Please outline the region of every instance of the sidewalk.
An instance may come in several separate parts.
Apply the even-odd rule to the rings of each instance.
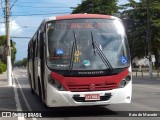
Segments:
[[[145,78],[149,77],[149,72],[139,71],[132,71],[132,76],[135,77],[147,77]],[[152,72],[152,77],[155,78],[160,78],[160,72]]]
[[[16,106],[15,97],[14,90],[14,86],[8,86],[7,75],[6,71],[5,73],[1,74],[0,75],[0,112],[7,111],[16,111]]]

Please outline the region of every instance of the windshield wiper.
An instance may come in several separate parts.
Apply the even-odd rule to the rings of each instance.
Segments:
[[[91,30],[91,36],[93,49],[94,51],[94,55],[96,55],[96,48],[95,43],[93,39],[93,35]]]
[[[76,52],[78,48],[77,47],[77,41],[75,31],[73,30],[74,37],[74,41],[72,46],[71,57],[69,67],[69,71],[71,71],[73,67],[74,56],[75,50]]]
[[[93,39],[93,35],[91,30],[91,34],[92,44],[94,50],[94,54],[95,54],[97,49],[99,55],[106,66],[106,67],[110,67],[109,68],[112,72],[113,68],[112,66],[106,57],[103,52],[97,44]]]

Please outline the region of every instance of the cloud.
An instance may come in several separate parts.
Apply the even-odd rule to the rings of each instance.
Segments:
[[[15,20],[14,20],[10,22],[10,35],[11,35],[16,32],[17,33],[23,32],[22,31],[20,28],[22,27],[18,24],[17,24]],[[5,35],[6,33],[6,31],[5,24],[0,24],[0,35]]]
[[[0,24],[0,35],[4,35],[5,33],[5,24]]]
[[[17,24],[15,20],[13,20],[10,25],[10,35],[13,36],[22,32],[23,31],[22,26],[21,27],[18,23]]]

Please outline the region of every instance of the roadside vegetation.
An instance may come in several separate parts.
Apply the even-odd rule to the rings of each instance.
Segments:
[[[6,43],[6,37],[7,36],[3,35],[1,36],[0,37],[0,74],[6,71],[7,67],[7,59],[6,48],[7,50]],[[15,42],[11,40],[11,56],[12,64],[14,63],[16,56],[15,58],[16,54],[16,50],[15,45],[16,43]]]
[[[4,62],[0,60],[0,74],[6,71],[7,67],[5,63]]]
[[[23,58],[23,60],[16,61],[14,64],[14,67],[26,67],[27,65],[27,58]]]

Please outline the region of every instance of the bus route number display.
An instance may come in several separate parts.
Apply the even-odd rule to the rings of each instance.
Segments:
[[[57,23],[54,25],[54,29],[92,29],[96,28],[94,29],[103,28],[110,28],[110,29],[114,28],[114,24],[105,22],[106,23],[93,23],[89,22],[79,23],[66,23],[62,22],[64,23]]]

